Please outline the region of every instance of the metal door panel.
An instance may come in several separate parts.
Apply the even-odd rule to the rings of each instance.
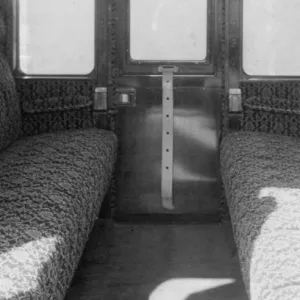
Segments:
[[[160,184],[161,176],[161,167],[162,111],[161,102],[162,92],[160,88],[137,88],[137,105],[134,110],[127,108],[121,110],[119,117],[119,128],[121,141],[120,174],[118,182],[118,192],[119,214],[166,214],[186,214],[217,213],[219,206],[218,147],[219,126],[218,122],[220,114],[220,90],[192,87],[182,88],[175,88],[174,95],[175,100],[174,119],[174,192],[175,211],[167,211],[162,208]]]

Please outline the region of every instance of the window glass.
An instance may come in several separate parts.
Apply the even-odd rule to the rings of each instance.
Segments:
[[[55,74],[68,75],[82,75],[89,74],[94,68],[94,33],[95,13],[94,0],[19,0],[19,62],[21,71],[29,75],[51,75]]]
[[[130,0],[130,55],[133,60],[156,60],[201,61],[205,60],[207,53],[207,0]]]
[[[250,75],[274,76],[293,76],[300,75],[300,41],[299,37],[300,19],[300,0],[294,0],[282,1],[274,0],[244,0],[243,5],[243,67],[245,72]]]

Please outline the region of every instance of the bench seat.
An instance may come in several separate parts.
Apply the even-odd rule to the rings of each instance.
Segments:
[[[291,300],[300,299],[300,139],[267,133],[249,132],[235,132],[227,135],[223,140],[221,146],[221,169],[224,186],[229,209],[242,272],[248,294],[250,300]]]
[[[57,300],[63,299],[67,291],[94,222],[98,215],[103,198],[108,189],[112,174],[117,153],[117,139],[114,133],[94,128],[81,130],[70,130],[24,138],[15,142],[8,148],[0,153],[0,299],[53,299]]]

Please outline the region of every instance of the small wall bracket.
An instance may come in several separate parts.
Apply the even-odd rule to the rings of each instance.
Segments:
[[[106,111],[107,109],[107,87],[96,87],[94,95],[93,109],[96,111]]]
[[[162,160],[161,183],[161,193],[162,205],[165,209],[172,210],[174,209],[173,192],[173,134],[174,125],[173,121],[174,115],[173,81],[173,76],[174,72],[178,72],[178,67],[172,66],[159,66],[158,71],[162,73]]]
[[[229,91],[229,112],[241,112],[242,110],[242,102],[241,91],[240,89],[230,88]]]

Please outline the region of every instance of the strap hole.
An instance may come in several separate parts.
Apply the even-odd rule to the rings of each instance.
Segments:
[[[166,149],[166,152],[169,152],[169,149]]]
[[[169,168],[167,165],[166,169],[168,170]]]
[[[169,115],[167,113],[166,117],[169,118]]]
[[[167,132],[165,133],[168,135],[171,133]]]
[[[169,97],[167,97],[166,100],[169,100]]]

